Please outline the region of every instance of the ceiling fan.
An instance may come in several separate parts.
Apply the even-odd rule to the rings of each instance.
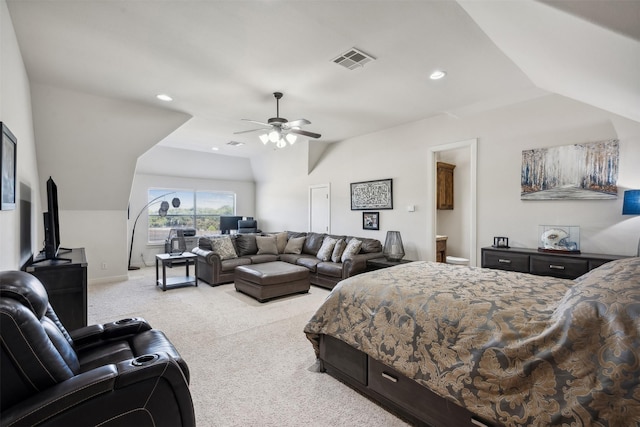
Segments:
[[[276,117],[269,118],[266,123],[248,119],[241,119],[264,127],[243,131],[236,132],[233,134],[239,134],[257,131],[265,131],[265,133],[259,136],[260,140],[266,145],[269,141],[275,143],[278,148],[285,147],[287,143],[294,144],[297,139],[297,135],[300,135],[312,138],[320,138],[322,134],[302,130],[300,126],[311,124],[311,122],[305,119],[301,119],[290,121],[284,118],[279,117],[279,101],[283,95],[281,92],[274,92],[273,94],[276,99]]]

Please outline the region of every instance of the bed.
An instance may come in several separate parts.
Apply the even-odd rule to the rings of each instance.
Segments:
[[[574,280],[430,262],[413,262],[352,277],[339,283],[306,325],[304,330],[314,349],[321,368],[415,423],[437,426],[497,425],[640,426],[640,257],[610,262]]]

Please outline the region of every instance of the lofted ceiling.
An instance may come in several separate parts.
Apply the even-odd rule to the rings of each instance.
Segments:
[[[159,145],[220,154],[250,157],[274,148],[260,144],[257,133],[233,134],[256,126],[240,119],[264,121],[277,114],[273,92],[281,90],[280,116],[290,119],[306,118],[312,122],[305,129],[323,134],[320,141],[331,143],[440,114],[462,116],[556,92],[640,122],[640,0],[554,1],[515,0],[511,1],[357,1],[297,0],[293,1],[143,0],[6,0],[29,78],[32,83],[185,113],[192,118],[160,141]],[[377,59],[351,71],[334,63],[332,59],[354,47]],[[429,80],[429,74],[438,69],[448,72],[444,80]],[[166,103],[155,98],[163,92],[175,100]],[[227,145],[231,140],[245,143],[237,148]]]

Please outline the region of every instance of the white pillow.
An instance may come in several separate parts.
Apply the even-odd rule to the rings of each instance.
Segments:
[[[324,262],[331,260],[332,254],[337,241],[338,240],[327,236],[324,239],[322,244],[316,256],[319,259]]]
[[[361,249],[362,241],[359,240],[355,238],[352,238],[348,243],[341,257],[341,261],[343,262],[354,257],[355,255],[359,253],[360,249]]]

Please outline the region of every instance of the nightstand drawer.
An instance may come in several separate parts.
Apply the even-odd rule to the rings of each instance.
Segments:
[[[573,279],[582,275],[589,271],[589,260],[564,258],[553,256],[531,256],[530,271],[533,274],[551,276],[561,278]]]
[[[514,253],[509,253],[505,251],[499,251],[483,250],[482,255],[482,267],[487,268],[492,268],[504,270],[522,272],[526,273],[529,272],[529,255]]]

